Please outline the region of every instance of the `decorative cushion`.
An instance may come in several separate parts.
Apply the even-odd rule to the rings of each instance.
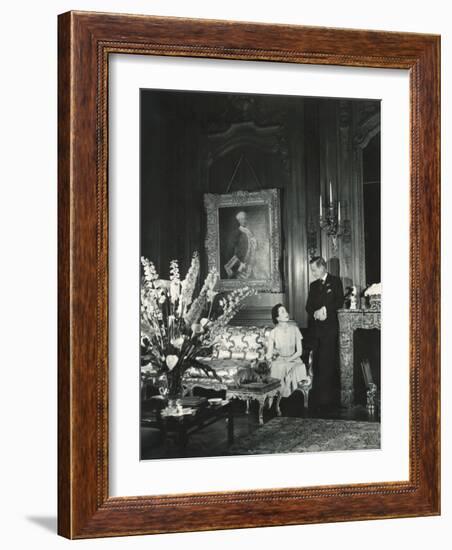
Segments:
[[[227,326],[222,333],[217,339],[213,346],[212,359],[242,359],[250,361],[263,359],[265,355],[268,335],[271,329],[268,327],[242,326]]]

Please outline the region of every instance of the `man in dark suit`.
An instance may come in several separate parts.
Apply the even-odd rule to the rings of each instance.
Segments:
[[[338,327],[337,310],[343,306],[344,296],[342,283],[339,277],[334,276],[327,272],[327,266],[325,260],[321,257],[315,257],[310,262],[311,271],[316,280],[310,286],[306,309],[309,315],[309,340],[314,353],[314,374],[311,403],[316,408],[327,410],[339,404],[338,341]]]

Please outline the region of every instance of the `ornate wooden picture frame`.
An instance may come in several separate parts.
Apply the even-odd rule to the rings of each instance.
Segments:
[[[298,524],[440,514],[440,289],[440,184],[439,101],[440,87],[440,37],[431,35],[213,21],[112,14],[70,12],[59,16],[59,178],[59,240],[58,395],[59,401],[58,426],[58,533],[69,538],[78,538]],[[410,83],[410,260],[409,479],[405,481],[202,493],[112,497],[109,492],[109,359],[108,354],[109,326],[108,305],[109,289],[108,252],[109,230],[108,195],[108,111],[109,55],[128,54],[151,56],[175,56],[409,70]]]
[[[227,290],[237,288],[245,282],[249,286],[259,291],[274,292],[282,292],[282,279],[280,270],[281,240],[280,203],[278,189],[267,189],[253,192],[243,191],[225,194],[205,194],[204,201],[207,217],[206,248],[209,268],[215,268],[220,275],[219,290]],[[240,253],[233,250],[241,244],[237,242],[237,234],[241,212],[250,236],[246,238],[254,244],[246,247],[248,257],[245,262],[241,262]],[[253,232],[253,221],[256,226]],[[240,265],[245,266],[241,271]]]

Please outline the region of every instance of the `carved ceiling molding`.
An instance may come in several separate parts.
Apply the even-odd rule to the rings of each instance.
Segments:
[[[281,125],[267,126],[263,127],[256,125],[253,121],[231,124],[227,130],[221,132],[211,133],[207,136],[208,148],[208,163],[209,167],[219,159],[234,151],[249,147],[270,153],[279,155],[284,169],[288,172],[290,168],[290,156],[288,143],[284,127]]]
[[[360,123],[353,141],[354,141],[354,145],[362,149],[364,149],[368,144],[373,137],[380,132],[381,126],[381,121],[380,112],[376,112],[361,123]]]
[[[380,102],[376,100],[361,100],[358,104],[358,125],[360,125],[372,116],[376,114],[380,113]]]
[[[219,111],[218,107],[213,119],[207,121],[206,125],[208,133],[225,131],[230,125],[245,122],[253,122],[258,126],[266,126],[283,125],[287,118],[287,107],[273,102],[269,105],[269,99],[266,97],[247,95],[234,95],[225,95],[225,100],[223,104],[223,108]]]

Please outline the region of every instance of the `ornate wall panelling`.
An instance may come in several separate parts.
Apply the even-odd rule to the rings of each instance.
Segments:
[[[343,281],[344,287],[355,285],[361,290],[366,287],[363,205],[363,150],[369,142],[380,130],[380,115],[378,102],[372,101],[367,102],[347,100],[322,103],[319,110],[320,152],[320,187],[325,198],[329,195],[329,182],[332,182],[333,200],[340,200],[342,217],[345,222],[345,233],[338,240],[338,250],[334,252],[331,240],[322,234],[321,253],[330,260],[330,269],[334,273],[336,269]]]
[[[274,187],[282,189],[282,247],[285,252],[287,248],[286,243],[291,242],[291,228],[287,221],[293,217],[287,211],[290,201],[287,195],[289,191],[288,184],[292,179],[293,168],[291,162],[290,141],[287,136],[286,122],[288,118],[286,110],[276,108],[268,109],[261,98],[250,96],[229,96],[223,111],[207,128],[204,149],[207,161],[204,166],[203,178],[209,191],[215,193],[227,193],[242,190],[250,191]],[[259,326],[271,324],[270,309],[277,302],[286,302],[288,295],[284,293],[262,293],[255,297],[250,298],[248,306],[237,315],[235,322],[239,324],[254,324]],[[293,278],[294,269],[288,270],[288,260],[283,251],[281,266],[287,289],[289,272]]]
[[[286,195],[285,222],[287,240],[285,263],[286,267],[287,293],[286,291],[287,305],[292,316],[300,326],[307,327],[307,314],[305,310],[309,280],[307,234],[308,197],[306,177],[305,130],[305,101],[298,101],[293,107],[292,115],[288,123],[291,151],[292,167]]]
[[[350,212],[351,196],[351,191],[349,183],[352,179],[353,168],[352,163],[353,154],[352,149],[352,138],[353,130],[352,126],[353,116],[353,103],[348,100],[340,100],[337,109],[339,150],[338,161],[338,198],[341,202],[342,213],[344,221],[344,235],[338,240],[338,244],[340,263],[340,274],[343,282],[344,288],[353,285],[354,278],[353,267],[353,254]]]
[[[329,197],[329,186],[331,181],[333,193],[333,201],[337,201],[339,186],[340,186],[338,170],[338,121],[337,100],[322,100],[319,109],[320,164],[320,190],[323,194],[323,198]],[[331,272],[336,275],[340,275],[340,265],[338,253],[333,250],[332,240],[322,233],[321,238],[321,253],[328,261],[328,267]]]
[[[306,98],[304,101],[304,175],[306,183],[307,207],[307,250],[310,257],[321,254],[321,232],[319,222],[320,171],[319,152],[319,101],[314,98]]]
[[[363,207],[363,150],[368,144],[371,139],[380,132],[381,127],[379,106],[375,101],[371,102],[356,104],[354,110],[354,131],[352,144],[353,150],[353,157],[351,185],[351,193],[352,225],[353,277],[354,284],[358,287],[358,291],[366,288],[365,257],[365,253]]]
[[[309,254],[321,254],[331,260],[330,270],[340,273],[345,287],[354,284],[361,288],[365,286],[365,255],[363,226],[362,153],[369,140],[380,130],[378,104],[374,101],[333,100],[314,98],[292,99],[230,94],[194,96],[189,97],[179,94],[178,98],[156,97],[149,114],[159,111],[162,121],[153,121],[154,132],[158,139],[150,137],[152,146],[143,152],[143,177],[152,184],[145,186],[142,197],[142,212],[151,222],[143,229],[142,240],[143,253],[155,259],[157,265],[165,267],[171,258],[178,257],[184,265],[195,249],[203,251],[206,226],[203,193],[221,193],[277,187],[281,189],[281,207],[283,250],[282,266],[286,292],[280,294],[261,294],[253,299],[252,307],[241,313],[239,322],[263,324],[269,321],[269,308],[278,301],[285,303],[300,326],[307,326],[307,317],[304,306],[309,285]],[[321,188],[326,199],[331,180],[334,200],[340,199],[343,219],[350,220],[349,235],[338,238],[338,250],[333,252],[331,240],[319,229],[319,196]]]

